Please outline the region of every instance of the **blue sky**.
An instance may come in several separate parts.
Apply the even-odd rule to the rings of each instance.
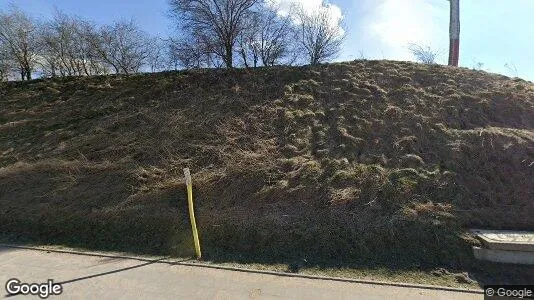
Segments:
[[[347,36],[343,50],[338,60],[350,60],[363,56],[369,59],[382,59],[413,60],[406,46],[411,43],[427,45],[441,52],[439,63],[447,62],[449,5],[447,0],[332,0],[326,2],[331,12],[342,14]],[[461,0],[461,20],[462,24],[460,64],[465,67],[472,67],[478,63],[484,63],[482,69],[515,77],[516,70],[519,77],[534,81],[534,6],[534,0]],[[5,9],[11,3],[38,18],[49,18],[56,8],[70,14],[75,14],[101,24],[109,23],[117,19],[135,19],[144,30],[155,35],[166,36],[172,33],[171,21],[165,16],[168,8],[167,0],[15,0],[9,1],[1,0],[0,9]],[[307,6],[320,5],[321,0],[272,0],[283,4],[299,2]]]

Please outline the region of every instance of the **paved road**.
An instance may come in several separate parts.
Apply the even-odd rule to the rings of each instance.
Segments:
[[[395,287],[293,277],[284,277],[265,274],[249,273],[200,267],[179,265],[160,262],[114,257],[101,257],[2,247],[0,245],[0,287],[4,285],[11,278],[17,278],[24,282],[44,282],[48,279],[52,279],[56,282],[62,282],[63,292],[62,296],[53,296],[48,299],[61,298],[80,299],[84,298],[107,299],[318,299],[472,299],[482,299],[482,295],[412,288]],[[4,287],[0,297],[6,297],[7,293]],[[23,296],[14,296],[7,299],[17,299]]]

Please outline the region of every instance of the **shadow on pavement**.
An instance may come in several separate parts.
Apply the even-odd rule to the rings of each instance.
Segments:
[[[1,246],[0,244],[0,254],[7,252],[11,252],[16,250],[10,247]]]
[[[122,259],[135,260],[143,261],[143,263],[136,265],[132,266],[95,274],[71,279],[55,283],[62,285],[108,275],[122,272],[143,267],[157,263],[163,262],[170,257],[164,257],[157,259],[152,260],[118,255],[111,255],[92,253],[85,253],[70,251],[66,251],[48,250],[40,248],[29,247],[19,246],[4,246],[0,245],[0,252],[13,251],[17,251],[17,249],[21,249],[41,251],[61,253],[65,253],[79,255],[85,255],[90,256],[101,257],[105,259],[110,261]],[[190,259],[184,259],[175,262],[173,262],[177,264],[185,262],[190,261]],[[19,294],[8,294],[3,297],[8,298],[13,296],[17,296]]]
[[[62,285],[75,282],[93,278],[112,274],[121,272],[146,266],[156,263],[157,263],[167,258],[165,257],[166,258],[162,258],[155,260],[149,261],[138,265],[122,268],[110,271],[100,273],[86,276],[60,282],[56,283]]]

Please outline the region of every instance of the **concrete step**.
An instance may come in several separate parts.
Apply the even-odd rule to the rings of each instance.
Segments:
[[[470,231],[481,241],[485,248],[492,250],[512,251],[533,252],[534,255],[534,232],[516,231],[487,230],[486,230],[474,229]]]
[[[510,251],[489,249],[476,247],[473,247],[474,257],[479,260],[484,260],[493,262],[515,264],[534,265],[534,252],[526,251]]]

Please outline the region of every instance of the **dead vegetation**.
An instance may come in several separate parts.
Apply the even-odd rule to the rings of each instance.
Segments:
[[[25,83],[1,83],[0,92],[0,231],[15,238],[98,247],[184,255],[191,252],[182,167],[192,168],[201,237],[206,256],[213,259],[270,260],[305,259],[309,261],[368,262],[414,268],[427,267],[461,268],[472,263],[469,245],[475,242],[463,233],[470,227],[534,229],[534,84],[521,80],[472,70],[389,61],[358,61],[354,62],[298,68],[283,67],[248,70],[209,70],[138,75],[38,80]]]

